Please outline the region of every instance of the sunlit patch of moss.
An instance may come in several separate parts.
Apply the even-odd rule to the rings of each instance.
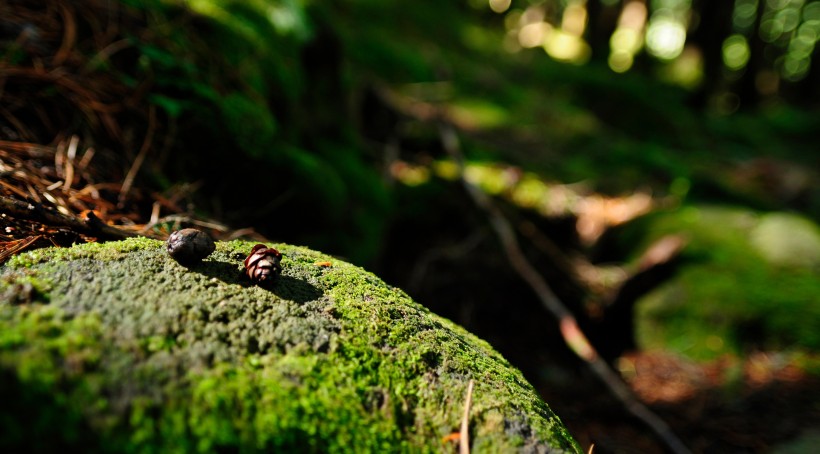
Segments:
[[[624,241],[637,241],[636,256],[648,244],[664,235],[672,233],[685,235],[690,241],[683,253],[682,269],[671,281],[651,293],[638,303],[636,313],[638,341],[645,348],[668,347],[694,358],[709,359],[728,353],[741,354],[750,350],[795,350],[817,351],[820,347],[820,336],[816,328],[820,323],[820,308],[816,303],[820,288],[813,266],[778,266],[765,259],[752,244],[753,234],[758,230],[761,220],[768,217],[748,210],[724,207],[692,206],[671,212],[657,213],[640,220],[624,232]]]
[[[489,101],[480,99],[459,99],[449,104],[448,111],[454,122],[460,126],[467,129],[491,129],[500,127],[506,125],[509,121],[508,111]]]
[[[412,165],[408,163],[397,161],[391,165],[390,171],[392,176],[398,181],[404,185],[413,187],[414,186],[418,186],[429,182],[431,173],[429,169],[425,166]]]
[[[436,175],[446,180],[451,181],[455,181],[460,177],[460,173],[458,165],[452,160],[436,160],[431,166]]]
[[[491,402],[506,401],[514,406],[541,414],[548,414],[549,410],[541,405],[534,391],[522,400],[508,396],[507,391],[490,382],[492,376],[510,384],[524,382],[524,378],[484,342],[471,339],[469,335],[450,321],[430,315],[428,311],[412,301],[404,292],[387,286],[373,276],[352,268],[341,267],[328,272],[328,279],[345,284],[333,287],[331,294],[337,303],[338,315],[343,318],[358,319],[363,306],[371,305],[371,301],[386,301],[388,305],[373,307],[369,323],[356,323],[351,326],[353,343],[345,349],[347,354],[366,364],[386,382],[400,385],[394,390],[401,400],[416,406],[416,417],[423,415],[427,424],[437,428],[439,437],[446,435],[448,425],[457,418],[459,410],[454,403],[460,400],[471,370],[481,371],[477,379],[476,394],[483,396],[477,407],[482,409],[485,423],[505,419],[501,412],[493,409]],[[539,420],[539,425],[532,429],[537,433],[549,434],[561,426],[555,417]],[[374,358],[372,354],[373,342],[377,339],[388,339],[388,344],[379,347],[392,349],[386,360]],[[503,450],[503,446],[491,439],[477,441],[477,447],[491,451]],[[437,370],[435,375],[428,374],[431,368]],[[445,332],[453,332],[457,336],[449,336]]]
[[[516,188],[511,197],[519,206],[531,208],[543,203],[547,195],[548,187],[544,182],[538,179],[530,178],[524,178]]]
[[[15,446],[24,446],[31,435],[73,448],[175,452],[210,451],[228,449],[340,452],[406,451],[439,452],[441,438],[458,428],[467,381],[476,380],[471,426],[474,450],[503,453],[524,445],[578,453],[578,448],[564,427],[518,372],[487,345],[451,322],[441,319],[365,270],[303,247],[274,244],[284,254],[282,275],[272,288],[255,287],[242,275],[242,261],[255,243],[243,241],[218,242],[215,252],[201,263],[186,269],[170,259],[159,241],[146,240],[77,247],[75,253],[47,251],[52,260],[27,262],[29,268],[6,267],[3,277],[24,271],[51,281],[50,305],[0,305],[0,375],[13,410],[24,405],[39,410],[25,421]],[[52,431],[53,418],[62,413],[70,416]],[[29,400],[14,400],[21,392]]]
[[[504,179],[501,170],[490,165],[472,163],[464,167],[464,176],[466,180],[476,185],[489,194],[497,195],[509,187],[509,183]]]
[[[750,241],[758,253],[769,262],[775,265],[787,267],[798,267],[820,269],[820,227],[809,219],[790,213],[771,213],[761,217],[760,221],[750,233]]]
[[[149,248],[157,248],[162,246],[162,241],[141,237],[135,237],[121,241],[106,243],[87,243],[68,248],[48,248],[40,249],[27,253],[14,256],[9,260],[7,266],[13,268],[31,267],[38,264],[50,261],[65,261],[83,258],[91,258],[104,261],[121,259],[128,253]]]

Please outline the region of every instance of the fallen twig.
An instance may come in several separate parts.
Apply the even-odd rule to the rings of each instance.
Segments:
[[[8,258],[24,250],[28,247],[42,238],[42,235],[36,235],[21,239],[9,241],[2,245],[3,248],[0,252],[0,263],[4,263]]]
[[[85,214],[83,219],[68,216],[54,210],[49,209],[39,204],[34,204],[0,196],[0,208],[5,213],[17,218],[41,222],[51,225],[63,226],[88,235],[110,239],[120,239],[137,236],[137,233],[125,230],[106,224],[90,211]]]
[[[122,185],[118,203],[120,207],[124,206],[125,201],[127,198],[135,178],[143,163],[151,146],[153,140],[153,136],[156,128],[156,112],[153,104],[149,109],[149,119],[148,126],[144,140],[140,150],[124,180]]]
[[[470,454],[469,439],[469,418],[472,402],[472,396],[474,385],[474,380],[471,379],[468,384],[464,406],[464,410],[460,428],[459,447],[459,454]]]
[[[671,451],[677,454],[691,453],[690,451],[664,421],[636,398],[630,389],[600,356],[579,327],[575,317],[562,301],[556,296],[548,284],[523,254],[511,224],[485,193],[464,178],[464,161],[457,134],[452,125],[440,123],[440,133],[443,146],[455,161],[458,166],[462,183],[474,203],[487,214],[491,225],[498,236],[508,260],[517,273],[524,279],[537,295],[542,304],[559,322],[561,332],[564,340],[573,352],[587,363],[595,374],[630,413],[652,429]]]

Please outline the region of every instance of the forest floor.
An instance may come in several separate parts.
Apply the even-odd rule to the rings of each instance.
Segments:
[[[138,187],[134,179],[143,164],[153,131],[153,113],[142,112],[133,123],[150,125],[143,144],[141,133],[118,127],[108,110],[129,112],[116,83],[104,78],[66,86],[78,104],[99,106],[104,100],[118,108],[100,109],[99,123],[130,137],[128,164],[123,164],[124,156],[108,156],[102,147],[95,152],[73,136],[59,136],[49,145],[32,143],[39,134],[24,122],[63,108],[73,113],[70,106],[34,103],[31,93],[19,93],[15,106],[35,105],[34,113],[13,123],[19,130],[31,133],[9,137],[3,122],[3,137],[10,140],[0,141],[0,199],[3,203],[0,236],[0,264],[12,255],[39,247],[66,246],[79,241],[100,241],[138,235],[164,238],[170,231],[190,224],[208,230],[216,239],[249,238],[262,239],[251,230],[235,231],[217,221],[200,219],[186,203],[196,188],[181,187],[161,193]],[[752,353],[743,358],[727,357],[706,363],[696,363],[664,351],[630,353],[617,361],[618,370],[639,398],[666,421],[694,452],[812,452],[820,441],[820,376],[808,372],[792,358],[773,353]],[[544,343],[545,323],[555,323],[537,307],[516,315],[530,324],[497,316],[510,310],[506,307],[476,308],[486,317],[462,317],[456,309],[430,307],[487,340],[516,366],[521,369],[586,450],[594,442],[596,452],[650,453],[664,452],[664,448],[641,423],[628,416],[628,412],[578,360],[568,355],[552,354],[565,348],[558,336]],[[42,76],[35,70],[16,72],[16,78],[39,81]],[[63,59],[83,69],[88,60],[75,55],[70,59]],[[568,112],[557,112],[551,121],[568,116]],[[406,256],[395,254],[389,258],[398,263]],[[422,305],[436,300],[417,298]],[[110,100],[98,94],[113,92]],[[5,97],[16,95],[6,87]],[[437,239],[447,240],[439,230]],[[506,135],[493,130],[493,137]],[[59,43],[60,37],[48,37]],[[88,91],[90,85],[100,91]]]
[[[820,378],[809,374],[793,364],[783,363],[778,357],[759,353],[742,360],[726,358],[706,364],[697,364],[665,352],[642,352],[622,357],[619,365],[622,373],[639,398],[662,417],[694,452],[702,453],[769,452],[804,452],[817,441],[820,418]],[[582,446],[596,445],[596,452],[657,453],[665,452],[661,444],[640,424],[625,417],[625,412],[602,387],[589,378],[579,382],[573,391],[542,389],[542,393],[561,417]]]
[[[754,353],[743,359],[727,357],[707,363],[697,363],[663,351],[631,353],[617,360],[618,369],[638,397],[666,420],[694,452],[787,452],[788,443],[811,443],[819,436],[809,428],[820,426],[820,377],[808,373],[791,359],[779,354]],[[95,191],[86,181],[100,181],[100,175],[92,175],[93,165],[78,171],[77,182],[85,182],[65,190],[54,188],[59,176],[71,172],[64,146],[15,146],[0,142],[0,152],[9,173],[0,190],[3,201],[20,200],[24,195],[39,194],[42,204],[32,211],[3,212],[0,257],[4,258],[33,248],[138,234],[162,237],[173,225],[170,221],[203,226],[211,225],[210,233],[218,238],[227,238],[239,233],[187,216],[161,195],[139,192],[141,203],[116,206],[120,187],[111,186],[110,191]],[[546,363],[536,355],[524,355],[533,339],[508,340],[498,347],[517,367],[521,368],[586,450],[593,443],[597,453],[616,452],[664,453],[664,448],[641,423],[628,417],[622,405],[611,396],[596,379],[575,361],[564,364],[554,359]],[[145,206],[162,206],[166,216],[165,222],[145,216]],[[560,371],[544,373],[545,363]]]

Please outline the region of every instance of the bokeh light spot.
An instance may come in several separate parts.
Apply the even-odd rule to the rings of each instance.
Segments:
[[[736,29],[741,30],[746,30],[753,26],[756,17],[758,4],[757,0],[737,0],[735,6],[733,13],[733,24]]]
[[[610,45],[614,53],[615,52],[620,52],[635,53],[640,49],[643,43],[641,35],[636,30],[628,28],[618,28],[613,34],[610,39]]]
[[[545,22],[538,22],[536,23],[531,23],[526,25],[521,28],[518,34],[518,40],[521,47],[528,48],[532,48],[540,46],[544,44],[547,37],[552,31],[551,25]]]
[[[624,51],[614,51],[609,55],[608,62],[609,66],[612,70],[616,72],[621,73],[628,71],[631,67],[633,63],[633,56],[631,53]]]
[[[545,51],[553,58],[557,60],[579,64],[585,63],[591,53],[588,45],[584,40],[577,36],[558,30],[554,30],[545,42],[544,47]]]
[[[662,17],[654,18],[650,21],[646,35],[646,40],[647,50],[653,55],[661,59],[670,60],[675,58],[682,52],[686,37],[686,30],[683,24],[679,21],[669,17]]]
[[[489,5],[491,10],[497,13],[503,13],[507,11],[511,5],[511,0],[489,0]]]
[[[565,32],[579,37],[583,35],[586,26],[587,18],[587,13],[585,5],[577,3],[572,3],[564,11],[561,26],[562,30]]]
[[[745,37],[739,34],[735,34],[728,37],[724,42],[722,48],[723,61],[725,66],[729,69],[735,71],[739,70],[745,67],[750,57],[750,49]]]
[[[689,89],[698,87],[702,81],[703,77],[703,55],[698,47],[691,45],[686,45],[681,55],[665,66],[658,72],[659,77],[668,82],[676,84]]]
[[[784,78],[790,81],[799,81],[807,75],[810,65],[809,60],[805,58],[792,58],[790,54],[787,54],[783,64],[783,74]]]
[[[783,34],[784,28],[783,22],[774,18],[767,18],[762,21],[759,29],[759,33],[762,40],[769,43],[776,41]]]
[[[820,2],[812,2],[806,5],[805,5],[802,11],[803,20],[807,22],[810,21],[820,21]]]

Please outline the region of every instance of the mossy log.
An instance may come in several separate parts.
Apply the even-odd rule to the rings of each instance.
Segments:
[[[284,254],[282,275],[268,289],[253,284],[243,274],[242,262],[254,243],[239,241],[217,243],[216,251],[202,263],[186,268],[171,260],[160,241],[139,238],[103,244],[87,244],[65,249],[44,249],[14,257],[0,272],[0,447],[17,451],[53,451],[60,448],[81,448],[85,452],[244,452],[267,451],[329,452],[451,452],[454,448],[447,436],[459,430],[468,381],[476,381],[469,423],[471,444],[475,452],[579,452],[578,444],[520,373],[483,341],[411,300],[406,294],[353,265],[299,246],[275,245]]]

